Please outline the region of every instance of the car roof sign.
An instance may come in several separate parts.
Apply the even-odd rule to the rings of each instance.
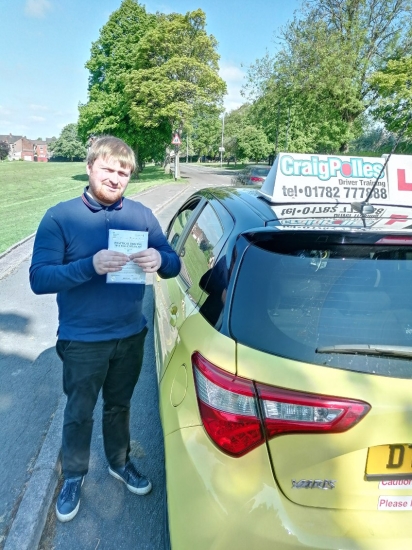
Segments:
[[[378,204],[412,206],[412,156],[406,155],[392,155],[384,172],[381,172],[385,162],[385,157],[334,156],[327,155],[286,153],[279,153],[266,179],[259,192],[265,199],[274,204],[309,203],[321,203],[350,204],[356,201],[365,201],[377,178],[378,182],[368,202]]]

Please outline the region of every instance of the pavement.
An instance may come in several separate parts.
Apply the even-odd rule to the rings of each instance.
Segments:
[[[66,397],[62,395],[59,401],[58,406],[51,420],[50,425],[32,470],[31,475],[19,504],[2,550],[34,550],[38,548],[45,524],[47,516],[61,473],[59,456],[60,452],[61,430]],[[140,200],[156,214],[183,195],[188,195],[193,191],[187,183],[172,183],[149,189],[130,198]],[[8,276],[18,269],[21,263],[30,257],[33,246],[34,238],[33,234],[10,248],[0,256],[0,279]]]

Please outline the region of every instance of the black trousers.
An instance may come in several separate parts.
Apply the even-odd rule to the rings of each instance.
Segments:
[[[102,389],[103,405],[103,415],[102,419],[104,448],[109,465],[115,468],[124,466],[129,459],[130,447],[130,431],[129,426],[131,398],[141,370],[145,337],[147,333],[147,327],[141,332],[128,338],[98,342],[86,342],[58,340],[56,344],[56,350],[63,363],[63,388],[67,398],[64,414],[62,441],[62,469],[65,478],[81,476],[88,472],[90,453],[90,446],[93,424],[93,413],[100,390]]]

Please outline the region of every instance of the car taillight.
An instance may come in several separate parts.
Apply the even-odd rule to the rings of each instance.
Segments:
[[[299,432],[324,433],[322,432],[335,433],[346,431],[360,421],[369,411],[371,407],[365,402],[342,398],[330,397],[322,395],[310,394],[259,384],[255,384],[262,406],[267,437]]]
[[[211,363],[196,351],[192,356],[195,384],[201,417],[207,433],[218,447],[231,456],[240,457],[270,438],[290,433],[336,433],[348,430],[363,418],[370,409],[370,405],[364,402],[347,399],[304,393],[261,384],[230,374]]]
[[[259,177],[255,177],[253,176],[249,178],[251,179],[249,180],[256,182],[263,182],[264,180],[264,178]]]
[[[218,368],[196,352],[192,355],[195,383],[201,417],[205,428],[212,440],[224,451],[228,454],[239,457],[264,442],[264,437],[261,422],[258,415],[255,393],[253,382],[230,374]]]

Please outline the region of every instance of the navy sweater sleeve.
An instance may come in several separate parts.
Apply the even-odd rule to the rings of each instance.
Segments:
[[[36,234],[30,271],[30,284],[34,293],[39,294],[56,293],[73,288],[91,279],[96,273],[93,266],[93,256],[76,260],[64,265],[65,241],[62,228],[59,223],[53,215],[52,208],[46,212],[46,213],[40,224]]]

